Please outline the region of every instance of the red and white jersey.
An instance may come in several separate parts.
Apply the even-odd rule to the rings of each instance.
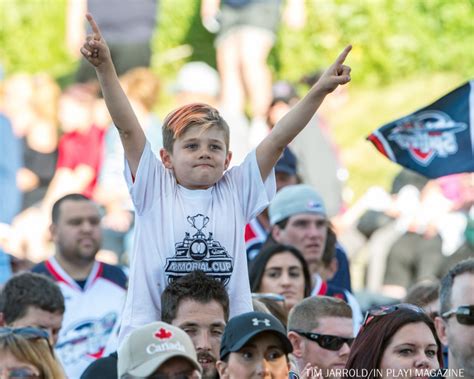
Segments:
[[[32,271],[49,276],[60,286],[65,299],[65,311],[63,323],[55,349],[69,379],[78,379],[90,363],[101,357],[110,338],[117,334],[126,293],[126,276],[120,268],[96,261],[85,283],[83,288],[67,274],[54,257],[35,266]]]

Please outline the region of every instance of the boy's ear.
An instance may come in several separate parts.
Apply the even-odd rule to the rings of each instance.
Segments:
[[[225,161],[224,169],[227,170],[228,166],[229,167],[232,157],[232,153],[230,150],[227,154]]]
[[[160,151],[160,157],[162,162],[165,167],[165,168],[172,169],[173,167],[172,163],[172,159],[171,155],[165,148],[161,148]]]

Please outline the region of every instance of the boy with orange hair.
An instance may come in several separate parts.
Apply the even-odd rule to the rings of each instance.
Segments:
[[[153,154],[128,100],[120,86],[108,48],[92,15],[86,16],[93,29],[80,51],[95,68],[107,106],[120,135],[124,147],[126,162],[125,173],[136,212],[135,244],[131,261],[129,290],[122,320],[121,339],[136,327],[159,319],[161,310],[160,295],[169,282],[194,270],[198,269],[223,282],[228,289],[230,301],[230,317],[252,310],[244,240],[244,225],[265,208],[275,193],[275,181],[273,168],[286,146],[307,124],[326,96],[339,85],[350,81],[350,68],[343,63],[351,48],[347,47],[304,98],[274,127],[272,131],[246,158],[242,164],[227,171],[232,155],[229,149],[229,128],[216,109],[204,104],[185,105],[168,115],[163,124],[163,148],[160,152],[161,161]]]

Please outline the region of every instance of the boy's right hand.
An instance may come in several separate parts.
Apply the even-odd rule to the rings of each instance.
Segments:
[[[100,32],[100,30],[97,24],[91,14],[86,14],[86,17],[92,29],[92,34],[89,34],[86,38],[86,40],[80,50],[83,56],[93,65],[97,67],[111,60],[110,52],[108,47]]]

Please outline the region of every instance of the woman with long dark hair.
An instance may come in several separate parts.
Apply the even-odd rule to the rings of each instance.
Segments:
[[[409,378],[415,378],[428,377],[433,370],[437,370],[443,366],[442,347],[437,335],[433,322],[427,314],[419,307],[408,304],[395,305],[378,307],[368,312],[363,325],[352,346],[346,366],[347,378],[354,374],[360,375],[364,374],[367,379],[400,377]]]
[[[304,298],[309,296],[311,291],[311,279],[308,267],[306,262],[300,251],[291,246],[277,244],[263,249],[254,259],[251,263],[249,270],[251,289],[253,293],[271,293],[283,295],[285,307],[287,311]]]

